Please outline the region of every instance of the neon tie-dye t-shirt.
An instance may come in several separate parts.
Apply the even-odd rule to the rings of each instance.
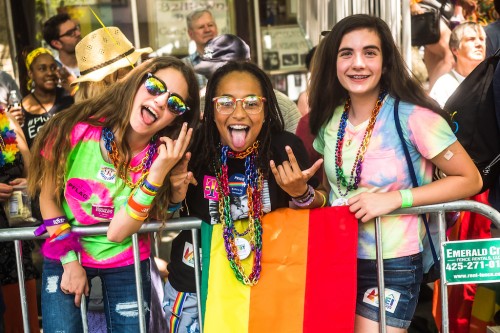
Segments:
[[[105,161],[102,156],[99,141],[101,137],[102,127],[95,127],[88,124],[78,123],[71,132],[71,149],[68,156],[64,192],[63,209],[71,225],[76,226],[88,226],[107,221],[125,204],[132,190],[116,175],[116,171],[113,165]],[[120,243],[110,242],[105,235],[96,235],[94,236],[84,236],[80,238],[83,248],[81,255],[82,266],[97,268],[107,268],[127,266],[133,264],[132,240],[130,236]],[[146,260],[150,254],[150,241],[146,233],[139,236],[140,260]],[[131,160],[131,166],[138,165],[147,152],[148,146]],[[132,181],[136,181],[140,176],[140,172],[131,173]]]
[[[389,192],[413,187],[402,145],[396,129],[394,117],[394,98],[387,96],[377,118],[369,144],[362,164],[361,181],[357,190],[349,191],[345,199],[366,191],[373,192]],[[433,165],[429,160],[436,156],[457,140],[445,120],[433,111],[404,102],[399,102],[399,115],[406,144],[409,150],[419,185],[426,184],[432,181]],[[421,239],[425,233],[421,219],[415,215],[403,215],[399,216],[382,216],[382,229],[383,255],[385,259],[411,255],[422,251]],[[335,110],[332,118],[320,131],[313,144],[314,148],[324,156],[324,167],[331,189],[329,196],[330,205],[345,193],[345,186],[338,190],[335,168],[335,149],[340,120],[343,110],[342,106]],[[354,127],[348,122],[344,138],[343,153],[343,171],[349,181],[353,164],[369,120]],[[358,259],[376,259],[374,220],[366,223],[359,223]]]

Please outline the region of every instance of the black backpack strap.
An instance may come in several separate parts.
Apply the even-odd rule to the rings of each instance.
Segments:
[[[407,146],[405,142],[399,118],[398,110],[399,102],[399,98],[396,98],[394,106],[394,116],[396,128],[403,147],[404,152],[409,171],[412,181],[414,187],[418,187],[419,185],[417,180],[415,171],[412,163],[410,154]],[[427,234],[429,238],[429,242],[434,262],[438,262],[438,258],[437,255],[436,250],[433,243],[426,215],[421,213],[422,220],[423,219]]]

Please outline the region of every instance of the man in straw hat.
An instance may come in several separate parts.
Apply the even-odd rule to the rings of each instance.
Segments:
[[[75,51],[81,76],[72,82],[72,85],[79,83],[80,87],[75,96],[75,101],[83,100],[92,97],[103,90],[112,83],[124,76],[131,70],[143,54],[153,52],[150,47],[136,49],[119,28],[115,27],[104,27],[96,30],[90,33],[77,44]]]

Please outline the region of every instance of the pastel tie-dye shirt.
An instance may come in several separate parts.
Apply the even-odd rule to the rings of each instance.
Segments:
[[[387,192],[413,187],[402,145],[396,129],[393,111],[394,99],[388,95],[378,115],[362,166],[361,181],[358,189],[348,193],[346,199],[365,191],[374,192]],[[399,115],[406,144],[409,150],[419,185],[426,184],[432,181],[433,164],[429,161],[457,140],[445,120],[433,111],[404,102],[399,102]],[[422,251],[421,239],[425,233],[420,217],[413,215],[402,215],[400,216],[383,216],[382,224],[383,255],[385,259],[411,255]],[[340,197],[335,170],[335,149],[340,119],[343,111],[343,105],[335,110],[333,117],[320,131],[313,144],[314,148],[324,156],[324,167],[331,189],[329,196],[329,203]],[[344,174],[349,179],[354,161],[369,120],[354,127],[348,122],[345,134],[342,158]],[[376,259],[374,220],[366,223],[359,223],[358,259]],[[340,192],[345,194],[345,187],[342,187]]]
[[[78,123],[71,132],[71,150],[68,156],[67,165],[67,173],[65,181],[64,198],[61,205],[69,221],[72,226],[87,226],[110,220],[113,216],[126,202],[132,190],[117,176],[114,166],[103,159],[100,148],[99,142],[101,135],[102,127],[95,127],[88,124]],[[133,264],[132,240],[130,236],[121,243],[110,242],[105,235],[96,235],[94,236],[82,236],[81,241],[83,248],[81,255],[82,266],[97,268],[108,268],[125,266]],[[140,259],[145,260],[150,256],[150,244],[149,237],[145,234],[139,235]],[[149,146],[131,160],[131,166],[139,165],[146,153]],[[135,182],[140,176],[140,172],[130,174]]]

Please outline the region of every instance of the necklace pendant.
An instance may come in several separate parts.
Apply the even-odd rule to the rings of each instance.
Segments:
[[[347,199],[343,197],[339,198],[337,198],[337,199],[333,201],[331,206],[347,206],[348,204],[348,199]]]
[[[235,244],[237,248],[239,259],[242,260],[246,259],[250,254],[251,252],[251,248],[250,244],[246,239],[241,237],[237,237],[236,239],[235,237]]]
[[[348,139],[346,142],[346,146],[350,146],[350,145],[352,141],[352,139]]]

